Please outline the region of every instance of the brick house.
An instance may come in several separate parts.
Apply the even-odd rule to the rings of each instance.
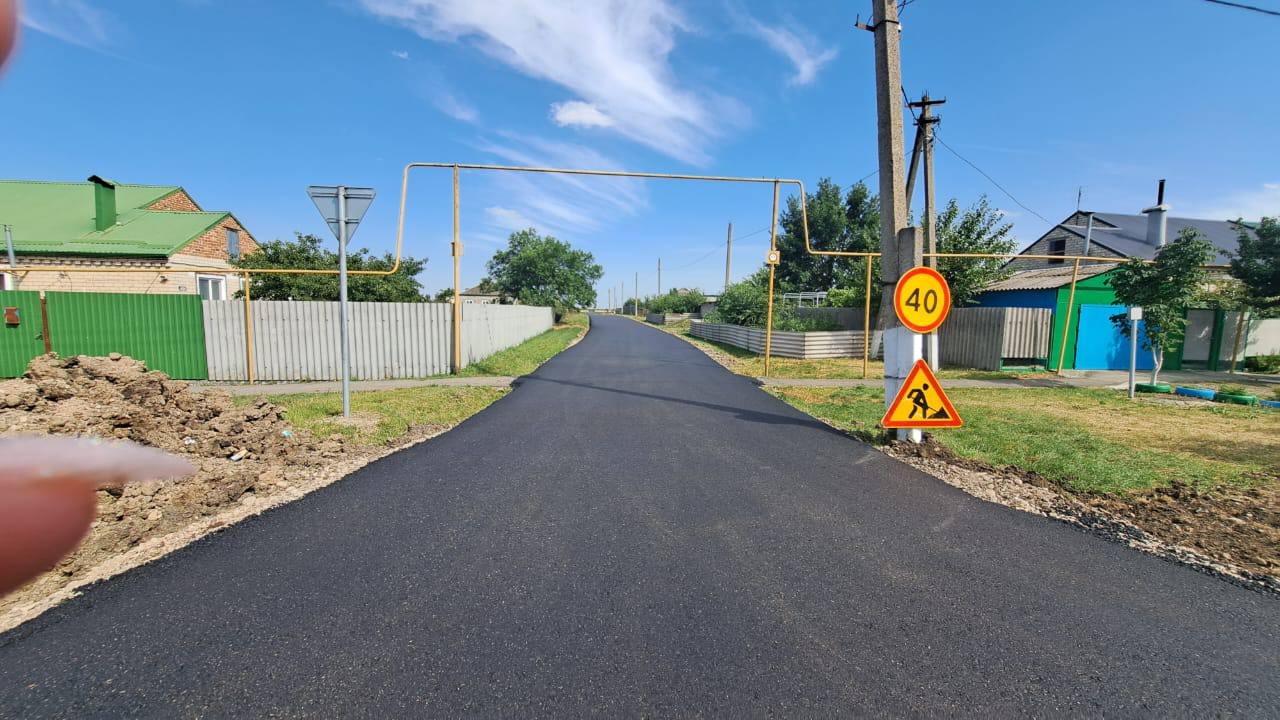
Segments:
[[[228,299],[241,288],[239,276],[197,272],[196,268],[230,268],[230,261],[259,249],[255,239],[229,211],[204,211],[182,187],[122,184],[94,176],[82,183],[0,180],[0,225],[10,225],[18,267],[59,266],[93,268],[91,272],[36,272],[0,273],[0,289],[45,290],[144,293],[198,294],[205,299]],[[119,272],[124,268],[165,268],[157,273]],[[0,253],[0,271],[9,263]]]

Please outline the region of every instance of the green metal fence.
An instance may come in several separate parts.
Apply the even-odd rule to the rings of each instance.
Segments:
[[[6,322],[0,317],[0,378],[19,376],[24,372],[29,361],[44,352],[40,301],[38,292],[22,291],[0,291],[0,315],[10,308],[15,308],[17,323]]]
[[[50,344],[53,351],[61,356],[123,354],[145,362],[149,368],[183,379],[208,379],[201,300],[196,295],[154,295],[99,293],[46,292]],[[33,322],[29,326],[25,317],[19,328],[28,332],[16,334],[13,341],[0,341],[0,375],[19,376],[31,358],[43,352],[38,293],[19,292],[13,294],[34,297],[34,311],[26,314]]]

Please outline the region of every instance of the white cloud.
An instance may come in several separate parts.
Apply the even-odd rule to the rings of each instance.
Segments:
[[[642,179],[554,174],[497,173],[490,176],[501,200],[496,212],[486,211],[490,222],[501,226],[499,221],[506,221],[505,229],[535,228],[564,235],[595,231],[633,215],[648,205],[648,191]],[[476,149],[499,159],[502,163],[525,167],[565,167],[583,169],[616,170],[621,167],[610,158],[592,149],[576,144],[552,141],[540,137],[502,132],[500,139],[476,143]]]
[[[1175,205],[1170,213],[1174,216],[1224,220],[1242,219],[1255,221],[1262,217],[1273,217],[1280,216],[1280,182],[1264,183],[1258,188],[1239,191],[1198,206],[1189,207],[1183,212]]]
[[[788,28],[775,24],[766,24],[750,16],[741,10],[736,9],[731,11],[742,30],[763,40],[769,47],[789,60],[794,68],[794,73],[788,82],[792,85],[799,86],[808,85],[815,80],[820,70],[837,56],[837,50],[830,48],[822,49],[814,37],[793,23],[788,23]]]
[[[459,98],[449,91],[440,89],[433,99],[434,106],[441,112],[459,121],[470,123],[475,123],[479,117],[478,111],[469,103]]]
[[[490,224],[500,229],[515,231],[537,226],[534,222],[517,210],[499,206],[485,207],[485,213]]]
[[[678,33],[688,29],[686,19],[666,0],[396,0],[361,0],[362,5],[375,16],[406,26],[424,38],[438,42],[469,42],[486,54],[524,74],[559,85],[573,93],[571,109],[589,106],[612,121],[609,130],[672,157],[699,165],[708,161],[706,146],[728,126],[741,123],[747,110],[729,99],[684,87],[676,78],[669,61]]]
[[[45,34],[67,43],[91,49],[101,49],[110,45],[119,24],[111,14],[83,0],[28,0],[19,5],[21,12],[20,23],[31,30]]]
[[[413,68],[414,78],[411,84],[412,91],[442,113],[456,120],[467,123],[477,123],[480,118],[478,110],[464,97],[456,92],[439,69],[427,63],[414,63]]]
[[[608,127],[615,124],[613,119],[594,105],[579,101],[568,101],[551,104],[551,117],[559,126],[598,127]]]
[[[409,52],[404,50],[393,50],[390,54],[394,57],[401,60],[408,60],[410,56]]]

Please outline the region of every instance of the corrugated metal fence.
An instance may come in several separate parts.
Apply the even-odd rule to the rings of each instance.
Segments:
[[[351,302],[352,379],[389,379],[423,377],[449,373],[452,342],[452,309],[449,304]],[[255,380],[267,381],[339,380],[340,376],[338,302],[256,301],[252,302]],[[467,304],[463,306],[463,366],[551,329],[552,309],[540,307]],[[244,303],[233,301],[203,301],[210,380],[247,380],[244,341]]]
[[[160,295],[62,292],[50,291],[44,294],[48,316],[48,338],[52,351],[62,356],[124,354],[145,362],[151,368],[182,379],[206,379],[205,344],[200,301],[196,295]],[[32,358],[44,353],[44,332],[39,293],[24,291],[0,291],[0,307],[18,307],[18,324],[5,324],[0,336],[0,378],[21,375]]]
[[[1049,352],[1052,312],[1047,309],[1025,308],[994,308],[964,308],[952,310],[939,329],[939,348],[943,365],[993,370],[1001,369],[1003,359],[1045,359]]]

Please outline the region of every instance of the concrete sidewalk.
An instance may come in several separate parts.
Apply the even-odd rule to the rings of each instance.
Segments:
[[[510,387],[516,378],[504,376],[478,376],[476,377],[453,377],[405,380],[385,380],[351,381],[352,392],[402,389],[429,386],[463,386]],[[197,382],[192,384],[201,387],[222,389],[233,395],[274,395],[341,392],[341,381],[315,381],[313,382],[279,383],[257,383],[253,384],[239,383]]]

